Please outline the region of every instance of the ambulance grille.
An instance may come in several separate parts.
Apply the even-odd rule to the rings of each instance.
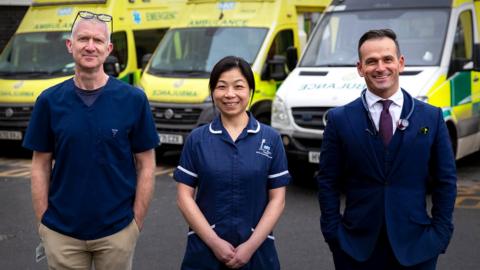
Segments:
[[[33,108],[32,106],[24,105],[26,106],[11,105],[13,106],[7,105],[9,106],[0,106],[0,121],[3,123],[24,122],[28,122],[30,118]]]
[[[314,139],[302,138],[294,137],[295,140],[297,144],[298,144],[303,148],[306,150],[320,150],[321,146],[322,140],[318,139]]]
[[[199,119],[202,109],[200,108],[175,108],[155,107],[151,107],[154,119],[157,124],[173,124],[173,123],[181,125],[195,125]]]
[[[326,117],[324,117],[326,113],[332,107],[292,107],[292,114],[296,125],[297,125],[303,128],[323,130],[325,126]]]

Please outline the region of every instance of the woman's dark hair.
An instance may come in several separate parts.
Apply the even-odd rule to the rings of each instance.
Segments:
[[[250,91],[254,92],[255,88],[255,82],[253,73],[250,65],[242,58],[234,56],[226,56],[216,63],[211,72],[210,77],[209,84],[210,94],[212,97],[212,103],[213,101],[213,93],[220,77],[224,72],[229,71],[236,68],[240,71],[245,78],[248,84]]]

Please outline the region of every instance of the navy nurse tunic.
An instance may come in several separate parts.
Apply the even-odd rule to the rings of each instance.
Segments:
[[[175,180],[197,189],[196,202],[211,226],[220,237],[230,243],[235,247],[248,240],[263,214],[269,199],[268,190],[288,185],[290,179],[285,152],[280,137],[276,131],[270,127],[260,123],[249,113],[249,123],[234,143],[224,128],[219,117],[215,118],[210,124],[195,129],[187,139],[181,156],[180,163],[174,173]],[[191,230],[188,234],[188,241],[184,259],[182,263],[182,269],[186,270],[201,269],[223,269],[227,268],[215,256],[208,246]],[[280,269],[279,263],[273,240],[273,235],[269,235],[252,257],[249,263],[240,269]]]

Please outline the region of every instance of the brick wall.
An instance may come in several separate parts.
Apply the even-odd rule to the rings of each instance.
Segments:
[[[20,6],[0,5],[0,53],[6,45],[11,36],[14,34],[17,28],[24,16],[29,6]]]

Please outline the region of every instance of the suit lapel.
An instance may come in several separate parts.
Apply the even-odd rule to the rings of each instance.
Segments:
[[[412,114],[409,120],[409,125],[406,129],[402,131],[397,129],[396,133],[397,132],[403,132],[401,140],[398,151],[394,159],[394,162],[388,174],[388,178],[398,169],[405,159],[409,155],[413,148],[414,142],[419,132],[421,123],[420,119],[418,117],[422,115],[420,106],[415,106],[414,112]],[[406,119],[405,118],[411,108],[412,104],[411,98],[408,94],[404,94],[404,104],[402,112],[402,119]]]
[[[347,114],[347,118],[352,130],[354,134],[358,139],[365,155],[372,166],[383,179],[384,175],[384,172],[381,167],[373,145],[373,141],[374,137],[373,131],[375,128],[371,124],[362,102],[358,98],[357,102],[353,103],[349,106],[346,106]]]

